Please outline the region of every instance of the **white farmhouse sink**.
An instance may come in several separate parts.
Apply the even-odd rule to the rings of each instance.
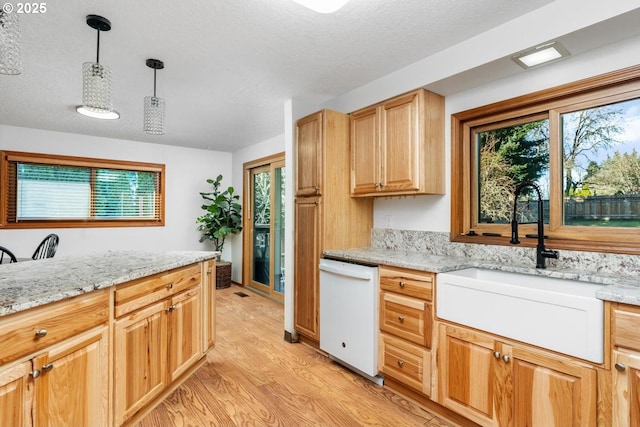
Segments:
[[[591,283],[476,268],[471,268],[437,275],[436,309],[438,317],[454,322],[598,363],[603,363],[604,343],[604,302],[596,298],[596,291],[603,286]]]

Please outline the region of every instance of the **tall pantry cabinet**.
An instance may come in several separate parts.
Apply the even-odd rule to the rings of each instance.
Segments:
[[[297,120],[295,146],[296,170],[294,247],[294,328],[303,340],[317,344],[319,340],[319,273],[318,264],[324,250],[370,246],[371,229],[373,224],[373,199],[350,198],[350,175],[349,116],[335,111],[323,110]]]

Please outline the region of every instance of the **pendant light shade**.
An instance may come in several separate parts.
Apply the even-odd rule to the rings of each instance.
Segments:
[[[109,31],[111,27],[110,21],[103,17],[95,15],[88,15],[86,21],[89,26],[97,30],[97,51],[96,62],[87,62],[83,64],[83,105],[76,108],[77,112],[90,117],[104,119],[115,119],[119,118],[119,114],[113,110],[112,97],[112,76],[111,69],[107,66],[99,63],[100,37],[100,31]]]
[[[13,75],[19,75],[22,71],[21,48],[21,30],[19,18],[17,13],[11,13],[0,9],[0,74]]]
[[[163,69],[165,64],[161,61],[156,59],[146,59],[146,65],[154,70],[154,87],[153,96],[146,96],[144,99],[144,132],[148,134],[159,135],[165,135],[165,99],[156,97],[156,74],[158,69]]]

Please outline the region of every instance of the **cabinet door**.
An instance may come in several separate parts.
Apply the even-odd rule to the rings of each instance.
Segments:
[[[33,380],[29,374],[32,369],[32,364],[30,360],[16,365],[0,369],[0,419],[3,425],[19,427],[33,426],[33,421],[31,415],[33,392]]]
[[[439,366],[439,389],[440,403],[449,408],[483,426],[498,426],[494,411],[494,379],[497,361],[494,356],[496,343],[491,336],[478,333],[462,328],[441,324],[439,332]]]
[[[640,355],[619,351],[613,351],[613,358],[614,367],[613,372],[613,427],[637,426],[640,425]]]
[[[350,119],[351,137],[350,135],[351,153],[351,195],[368,194],[378,192],[380,185],[380,154],[378,120],[377,107],[371,107],[352,114]]]
[[[321,229],[320,224],[320,197],[296,199],[295,206],[295,243],[294,266],[294,327],[296,331],[311,339],[319,341],[318,304],[319,298],[319,274],[318,265],[321,251],[320,242]]]
[[[512,351],[504,346],[503,355],[513,354],[508,360],[513,364],[512,369],[514,403],[513,412],[513,426],[549,427],[578,426],[596,426],[596,370],[566,358],[548,353],[514,346]]]
[[[174,380],[202,356],[201,348],[200,344],[202,335],[201,296],[200,287],[195,287],[172,298],[167,317],[168,342],[167,346],[168,354],[169,383]]]
[[[323,111],[316,113],[299,120],[296,124],[296,196],[301,196],[318,195],[322,194],[322,183],[323,117]]]
[[[381,192],[412,191],[420,191],[420,148],[418,106],[419,98],[416,92],[385,103],[380,110],[380,116],[381,138],[380,143],[381,183]]]
[[[108,329],[104,327],[96,331],[73,338],[53,347],[46,353],[34,359],[34,368],[40,370],[41,374],[36,380],[36,405],[37,426],[94,426],[99,427],[107,425],[108,397]]]
[[[204,320],[203,324],[205,328],[203,334],[205,342],[203,350],[205,352],[215,345],[216,308],[216,285],[215,260],[210,260],[203,263],[203,275],[204,279],[203,288],[204,293],[203,298],[203,312]]]
[[[114,380],[114,398],[115,424],[120,425],[133,414],[164,389],[167,385],[166,346],[166,317],[165,308],[168,304],[164,302],[159,302],[141,310],[131,313],[116,321],[115,329]]]

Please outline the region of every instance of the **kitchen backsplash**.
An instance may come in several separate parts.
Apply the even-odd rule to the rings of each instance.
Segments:
[[[385,229],[373,229],[371,236],[371,246],[378,249],[401,250],[421,252],[428,254],[457,257],[470,258],[508,264],[514,264],[530,266],[535,264],[536,253],[535,248],[515,247],[492,245],[458,243],[450,242],[449,233],[424,231]],[[561,250],[559,260],[547,259],[548,268],[555,268],[602,274],[621,275],[627,275],[640,274],[640,256]]]

